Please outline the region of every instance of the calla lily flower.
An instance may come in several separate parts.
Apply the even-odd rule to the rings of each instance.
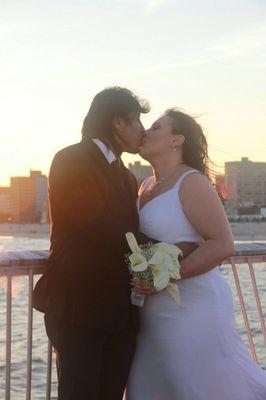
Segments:
[[[158,250],[156,251],[161,251],[165,253],[170,255],[171,256],[178,258],[179,256],[183,254],[182,252],[177,246],[169,244],[162,242],[161,242],[153,245],[154,249]]]
[[[180,273],[180,265],[178,260],[179,256],[183,254],[181,250],[177,247],[175,245],[171,245],[161,242],[162,243],[158,243],[153,246],[157,254],[157,251],[166,254],[164,255],[169,255],[171,258],[171,263],[169,259],[168,264],[170,276],[170,278],[176,279],[180,279],[181,278]]]
[[[129,258],[133,272],[142,272],[146,270],[148,266],[148,264],[145,257],[138,253],[134,253],[130,255]]]
[[[173,297],[173,298],[176,302],[178,305],[180,302],[180,297],[178,288],[175,284],[170,282],[165,290],[166,290],[171,297]]]
[[[127,232],[126,234],[126,238],[131,251],[133,252],[131,253],[136,253],[140,252],[141,249],[140,248],[133,233],[131,232]]]
[[[157,291],[160,291],[166,288],[169,282],[169,278],[170,278],[168,269],[160,266],[161,265],[157,265],[152,267],[152,271],[154,282],[154,286]]]

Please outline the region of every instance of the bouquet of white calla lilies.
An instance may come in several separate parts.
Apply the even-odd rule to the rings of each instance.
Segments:
[[[173,297],[178,305],[180,301],[180,298],[177,285],[171,282],[170,279],[180,279],[180,270],[179,257],[182,256],[182,251],[174,245],[161,242],[156,244],[148,243],[149,244],[139,246],[133,233],[127,232],[126,238],[132,254],[126,256],[126,260],[130,271],[134,278],[137,278],[143,286],[160,291],[165,290]]]

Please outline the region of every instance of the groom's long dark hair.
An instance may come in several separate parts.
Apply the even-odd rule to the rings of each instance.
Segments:
[[[94,98],[87,114],[84,120],[82,128],[82,138],[98,138],[108,142],[117,150],[117,144],[114,139],[114,133],[113,121],[114,117],[122,117],[130,124],[128,117],[131,112],[142,113],[148,113],[150,109],[149,103],[145,100],[138,98],[133,92],[128,89],[116,86],[106,88],[97,94]]]
[[[208,146],[206,138],[203,132],[202,128],[198,123],[195,118],[187,114],[176,108],[166,110],[164,115],[170,117],[172,121],[172,128],[173,134],[179,135],[183,135],[185,139],[182,150],[183,154],[183,162],[189,166],[193,168],[198,170],[210,178],[215,174],[213,168],[209,167],[213,164],[208,155]]]

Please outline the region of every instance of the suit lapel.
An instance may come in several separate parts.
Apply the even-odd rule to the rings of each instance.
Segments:
[[[133,185],[130,181],[130,180],[127,168],[123,164],[122,168],[124,181],[125,185],[125,189],[127,196],[128,199],[131,205],[132,208],[133,206],[136,210],[136,198],[137,194]]]
[[[113,170],[102,152],[96,144],[92,140],[83,138],[82,143],[85,147],[87,152],[89,153],[89,157],[94,160],[96,166],[99,173],[100,172],[111,191],[112,191],[115,198],[120,200],[121,205],[126,206],[131,214],[132,212],[132,207],[135,211],[136,206],[135,201],[136,200],[132,190],[132,186],[129,181],[128,175],[124,164],[121,169],[123,169],[123,176],[122,178],[125,185],[124,190],[121,190],[121,185],[120,187],[119,181],[115,175]]]
[[[82,143],[86,150],[89,154],[90,159],[93,159],[95,163],[97,166],[97,170],[103,174],[108,180],[108,182],[112,183],[112,186],[114,186],[117,188],[118,185],[117,180],[113,173],[109,163],[102,152],[99,148],[92,140],[88,139],[83,139],[81,143]]]

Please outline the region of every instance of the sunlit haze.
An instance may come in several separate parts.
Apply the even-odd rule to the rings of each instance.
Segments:
[[[39,169],[48,174],[50,163],[56,151],[68,145],[79,141],[82,122],[94,95],[106,86],[117,85],[129,88],[150,101],[153,110],[142,119],[146,129],[166,108],[177,106],[194,115],[199,115],[210,145],[210,154],[214,161],[222,166],[225,161],[238,160],[244,155],[254,161],[266,161],[266,0],[175,0],[107,0],[99,2],[87,0],[50,0],[42,1],[0,0],[0,37],[1,45],[0,62],[1,76],[0,105],[1,113],[0,124],[1,134],[0,155],[1,159],[0,185],[8,185],[10,176],[29,174],[29,169]],[[126,163],[138,157],[123,156]]]

